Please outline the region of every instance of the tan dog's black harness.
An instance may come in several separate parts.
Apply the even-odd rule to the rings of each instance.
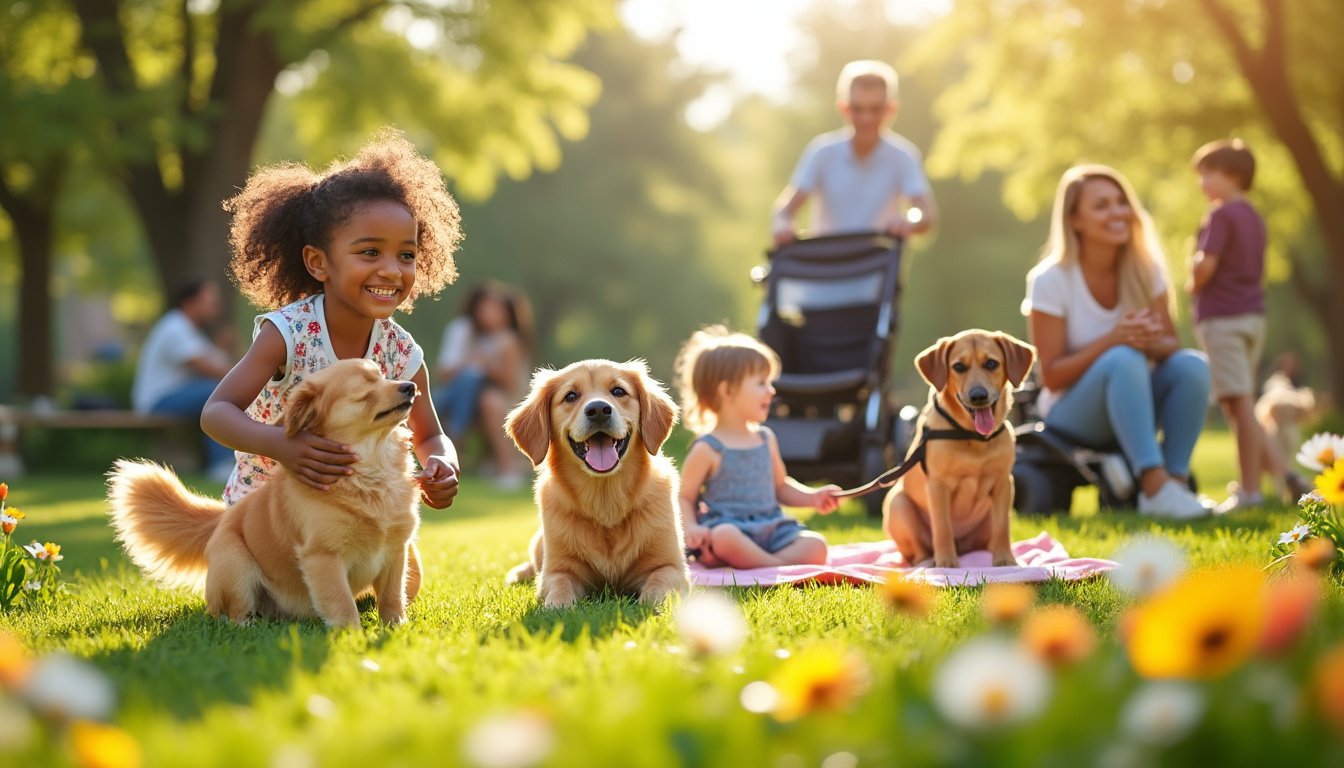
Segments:
[[[920,436],[919,442],[902,463],[870,481],[857,487],[836,492],[832,494],[837,498],[859,498],[880,489],[889,487],[916,465],[927,472],[925,462],[927,443],[932,440],[972,440],[982,442],[989,442],[1005,431],[1009,424],[1006,420],[999,428],[989,435],[983,435],[975,431],[962,428],[951,415],[946,412],[935,397],[932,404],[938,413],[954,426],[949,429],[930,429],[926,422]]]

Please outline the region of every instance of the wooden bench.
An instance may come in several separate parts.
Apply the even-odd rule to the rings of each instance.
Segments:
[[[192,417],[164,414],[144,414],[127,410],[102,409],[92,410],[34,410],[0,405],[0,478],[21,477],[26,471],[18,449],[19,431],[26,429],[82,430],[91,429],[112,429],[161,430],[177,433],[176,438],[188,428],[198,429],[198,420]],[[199,465],[198,448],[174,444],[165,452],[179,459],[179,463],[194,468]]]

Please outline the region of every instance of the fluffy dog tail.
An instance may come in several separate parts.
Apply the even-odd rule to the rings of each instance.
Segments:
[[[225,507],[221,501],[201,496],[186,489],[175,474],[160,465],[144,461],[118,460],[109,474],[108,489],[111,523],[129,558],[150,577],[165,584],[201,589],[207,570],[206,545],[222,518]]]

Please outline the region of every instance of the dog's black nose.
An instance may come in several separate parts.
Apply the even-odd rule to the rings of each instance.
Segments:
[[[989,392],[984,386],[975,386],[968,392],[971,403],[976,406],[982,406],[988,404],[989,398]]]
[[[608,403],[602,400],[595,399],[587,403],[585,407],[585,414],[591,421],[604,421],[610,418],[613,412],[613,407]]]
[[[399,392],[408,396],[415,396],[417,388],[415,382],[402,382],[398,388]]]

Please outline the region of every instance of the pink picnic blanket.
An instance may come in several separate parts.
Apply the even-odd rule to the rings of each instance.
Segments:
[[[1035,537],[1014,543],[1013,551],[1020,565],[1013,567],[992,567],[989,551],[975,551],[960,556],[961,568],[909,567],[891,541],[884,541],[834,545],[830,547],[828,563],[824,565],[797,565],[749,569],[707,568],[694,562],[689,565],[693,584],[710,587],[739,586],[773,586],[809,581],[827,584],[852,583],[884,583],[892,574],[937,586],[973,586],[991,582],[1040,582],[1052,579],[1078,580],[1102,573],[1119,565],[1114,561],[1092,558],[1071,558],[1062,546],[1045,531]]]

